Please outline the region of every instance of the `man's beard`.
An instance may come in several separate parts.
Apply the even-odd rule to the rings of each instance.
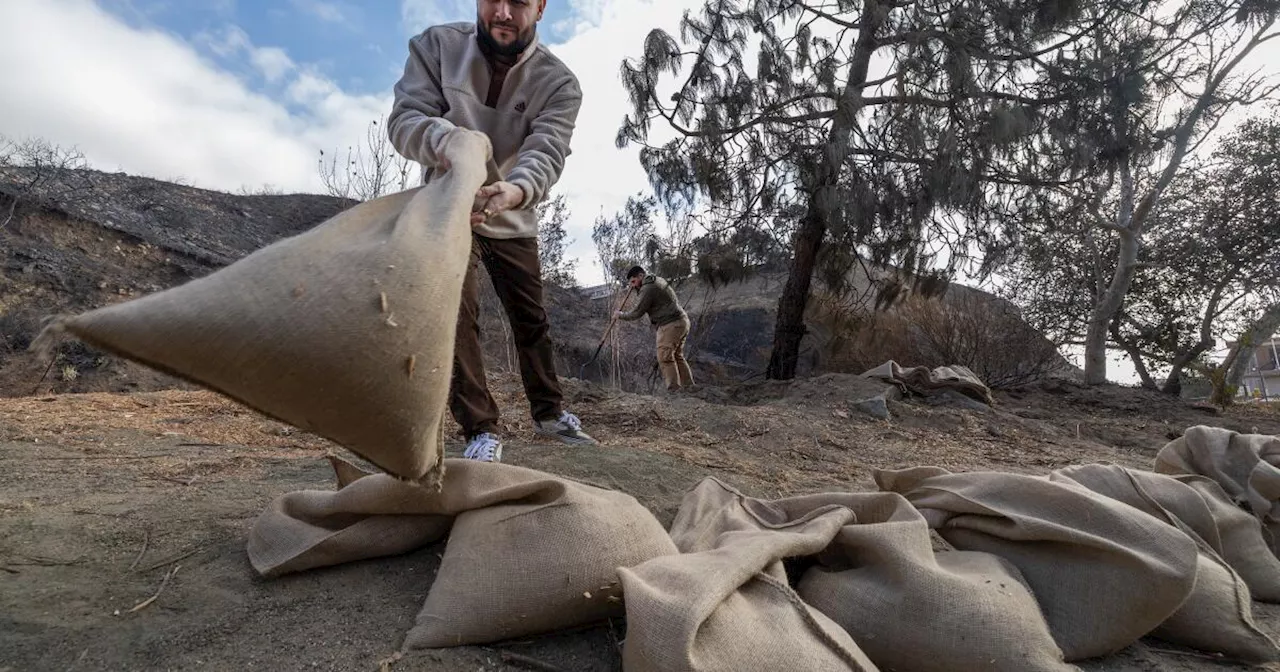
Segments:
[[[523,52],[533,40],[534,28],[530,28],[526,34],[517,33],[517,39],[510,44],[502,44],[495,39],[482,19],[477,15],[478,39],[482,41],[487,48],[497,54],[505,56],[517,56]]]

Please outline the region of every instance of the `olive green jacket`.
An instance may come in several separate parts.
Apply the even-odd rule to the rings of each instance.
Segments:
[[[680,305],[676,294],[665,279],[657,276],[648,275],[644,280],[639,291],[639,300],[632,310],[619,316],[622,320],[636,320],[648,314],[652,323],[657,326],[662,326],[687,318],[687,314]]]

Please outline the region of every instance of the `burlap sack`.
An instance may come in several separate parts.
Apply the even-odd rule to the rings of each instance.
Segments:
[[[1184,435],[1164,446],[1157,455],[1154,470],[1159,473],[1174,475],[1200,475],[1215,481],[1235,503],[1247,506],[1262,524],[1267,542],[1273,553],[1280,551],[1280,459],[1280,437],[1261,435],[1248,435],[1217,427],[1197,426],[1185,430]]]
[[[897,385],[902,391],[927,396],[946,390],[953,390],[989,405],[994,403],[990,389],[968,368],[958,365],[938,367],[931,369],[927,367],[903,367],[891,360],[862,374],[863,377],[880,379]]]
[[[1223,544],[1217,523],[1209,507],[1197,491],[1169,476],[1125,468],[1115,465],[1093,464],[1063,468],[1050,475],[1050,480],[1073,482],[1134,507],[1183,531],[1200,545],[1196,582],[1192,594],[1152,635],[1176,643],[1218,653],[1247,662],[1265,662],[1277,659],[1280,651],[1269,637],[1259,630],[1253,620],[1250,592],[1242,577],[1232,570],[1221,554]],[[1264,555],[1273,558],[1263,547]]]
[[[1149,633],[1176,612],[1195,586],[1198,546],[1188,535],[1138,510],[1078,486],[1024,475],[992,472],[951,474],[940,468],[927,467],[897,471],[879,471],[874,475],[881,489],[904,494],[946,541],[959,549],[990,552],[1017,566],[1038,600],[1053,635],[1069,662],[1114,653]]]
[[[1280,603],[1280,559],[1270,552],[1261,524],[1254,516],[1235,505],[1219,485],[1206,477],[1191,475],[1182,475],[1173,477],[1196,491],[1202,498],[1214,517],[1222,544],[1222,557],[1243,579],[1249,587],[1253,599],[1264,602]]]
[[[678,552],[657,518],[628,494],[598,488],[515,466],[451,460],[444,500],[456,499],[450,510],[468,509],[456,517],[440,568],[414,626],[405,639],[405,648],[427,648],[486,643],[580,626],[623,614],[616,570]]]
[[[267,415],[333,440],[402,479],[436,482],[442,453],[439,441],[450,377],[458,306],[471,243],[469,216],[477,189],[484,183],[491,147],[485,135],[460,129],[447,150],[453,168],[429,185],[359,204],[305,233],[272,244],[212,274],[175,288],[57,321],[36,345],[43,349],[63,329],[90,344],[223,393]]]
[[[1063,468],[1050,475],[1051,480],[1068,479],[1098,493],[1126,503],[1158,518],[1172,518],[1169,522],[1181,528],[1206,545],[1244,579],[1254,600],[1273,602],[1280,598],[1280,561],[1269,552],[1256,519],[1232,504],[1221,488],[1207,478],[1192,475],[1175,477],[1111,465],[1094,464]]]
[[[277,497],[258,517],[248,534],[247,553],[251,564],[262,576],[273,577],[304,570],[408,552],[444,538],[453,522],[454,512],[444,506],[440,494],[383,474],[367,475],[349,463],[331,457],[340,488],[336,491],[297,491]]]
[[[512,465],[450,459],[447,486],[437,492],[383,474],[366,475],[351,464],[332,459],[342,489],[335,491],[301,491],[280,496],[262,513],[249,533],[248,554],[253,567],[266,576],[405,552],[450,535],[441,565],[414,627],[405,638],[406,649],[485,643],[579,626],[623,614],[615,569],[678,552],[660,523],[632,497]]]
[[[658,558],[634,567],[618,569],[626,597],[627,633],[623,651],[623,667],[628,672],[739,672],[745,670],[804,670],[808,672],[869,672],[877,669],[843,629],[826,616],[804,603],[789,585],[781,559],[815,554],[825,548],[844,525],[855,522],[852,510],[838,505],[810,506],[806,515],[794,516],[779,511],[753,510],[752,502],[716,479],[706,479],[686,496],[672,528],[672,537],[683,554]]]
[[[1280,650],[1275,641],[1259,629],[1253,619],[1247,587],[1220,559],[1209,554],[1201,553],[1198,558],[1198,566],[1194,590],[1181,607],[1149,635],[1154,637],[1193,648],[1222,654],[1229,658],[1249,663],[1264,663],[1280,661]]]
[[[921,672],[948,672],[959,670],[1023,672],[1076,670],[1063,661],[1063,653],[1054,641],[1036,601],[1015,567],[993,554],[959,551],[934,554],[927,523],[903,497],[894,493],[860,493],[839,497],[840,502],[855,512],[855,523],[843,526],[828,549],[818,556],[820,564],[806,571],[796,591],[809,604],[831,618],[853,637],[870,659],[882,669]]]

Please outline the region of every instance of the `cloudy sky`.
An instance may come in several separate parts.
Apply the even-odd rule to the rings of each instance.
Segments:
[[[409,38],[432,23],[475,19],[472,0],[0,0],[0,133],[12,138],[39,137],[82,150],[95,168],[167,179],[183,178],[201,187],[230,191],[269,185],[292,192],[323,192],[317,173],[318,151],[343,148],[363,138],[367,124],[390,111],[392,87],[402,71]],[[573,211],[570,255],[579,257],[579,281],[593,285],[601,280],[589,229],[596,215],[615,212],[628,196],[648,187],[633,150],[618,151],[612,142],[628,104],[617,74],[622,59],[640,54],[643,38],[654,26],[674,30],[684,9],[702,6],[699,0],[551,0],[539,29],[544,42],[577,73],[585,95],[570,159],[556,191],[566,193]]]

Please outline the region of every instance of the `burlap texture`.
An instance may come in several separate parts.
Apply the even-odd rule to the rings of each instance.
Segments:
[[[855,515],[854,523],[843,526],[827,549],[818,556],[819,564],[806,572],[796,590],[804,600],[843,627],[876,665],[883,669],[922,672],[949,672],[955,670],[985,670],[993,672],[1061,671],[1078,669],[1063,662],[1063,654],[1053,639],[1034,596],[1015,567],[995,555],[976,552],[933,552],[927,523],[903,497],[895,493],[862,493],[809,499],[813,503],[826,500],[851,508]]]
[[[1159,518],[1172,517],[1171,523],[1192,534],[1226,562],[1246,583],[1253,599],[1272,602],[1280,598],[1280,560],[1270,553],[1257,520],[1233,504],[1219,486],[1209,479],[1196,475],[1171,476],[1116,466],[1095,464],[1063,468],[1050,475],[1051,480],[1068,479],[1094,491],[1135,507]]]
[[[1164,446],[1157,455],[1153,471],[1173,475],[1200,475],[1215,481],[1235,503],[1246,505],[1261,523],[1267,544],[1275,555],[1280,534],[1280,465],[1280,437],[1239,433],[1219,427],[1197,426],[1186,430],[1183,435]]]
[[[399,478],[434,481],[442,455],[439,443],[452,363],[456,316],[471,243],[469,216],[477,189],[484,183],[491,146],[483,134],[460,130],[447,149],[453,169],[429,185],[363,203],[333,217],[312,230],[267,246],[216,272],[171,289],[67,318],[55,324],[51,332],[67,331],[90,344],[223,393],[267,415],[337,442]]]
[[[1210,554],[1201,553],[1198,557],[1196,582],[1192,593],[1179,609],[1149,635],[1157,638],[1209,652],[1219,653],[1229,658],[1249,663],[1264,663],[1280,661],[1280,649],[1273,640],[1259,629],[1253,620],[1248,591],[1238,576],[1218,558]]]
[[[844,630],[826,616],[804,603],[789,585],[781,559],[816,554],[826,547],[843,526],[854,522],[853,512],[844,506],[810,506],[808,513],[800,516],[761,507],[723,483],[709,477],[686,495],[670,533],[683,554],[655,559],[637,566],[617,570],[624,589],[628,627],[623,653],[626,672],[739,672],[745,670],[804,670],[808,672],[869,672],[877,669]]]
[[[1069,662],[1114,653],[1152,631],[1177,611],[1195,586],[1198,546],[1187,534],[1138,510],[1079,486],[1016,474],[984,472],[952,474],[940,468],[926,467],[896,471],[879,471],[874,475],[881,489],[904,494],[946,541],[959,549],[994,553],[1016,566],[1033,591],[1053,635]]]
[[[278,497],[259,517],[249,534],[248,555],[255,569],[267,576],[410,551],[450,534],[441,565],[423,607],[405,641],[406,649],[477,644],[571,628],[623,614],[615,570],[678,551],[659,522],[632,497],[517,466],[450,459],[443,490],[425,489],[384,474],[365,474],[351,464],[332,459],[341,488],[336,491],[300,491]]]
[[[600,621],[623,613],[616,570],[678,552],[656,517],[628,494],[601,489],[519,467],[451,460],[445,490],[456,494],[462,512],[455,520],[437,577],[405,643],[406,648],[424,648],[483,643],[546,633]]]
[[[1215,520],[1221,541],[1223,558],[1243,579],[1249,587],[1253,599],[1264,602],[1280,603],[1280,562],[1268,546],[1261,523],[1250,513],[1236,506],[1217,483],[1205,477],[1193,475],[1180,475],[1173,477],[1196,491],[1202,498]]]
[[[1113,465],[1092,464],[1063,468],[1050,475],[1050,480],[1072,482],[1138,509],[1181,530],[1195,540],[1200,548],[1195,585],[1191,597],[1151,635],[1173,642],[1251,662],[1275,661],[1280,651],[1269,637],[1258,629],[1253,619],[1250,592],[1246,583],[1222,556],[1223,542],[1218,523],[1210,507],[1196,490],[1172,477]],[[1262,546],[1264,555],[1275,560]]]
[[[900,389],[924,396],[928,396],[946,390],[953,390],[989,405],[994,404],[990,389],[968,368],[958,365],[931,368],[925,367],[903,367],[891,360],[864,373],[862,377],[877,378],[897,385]]]

